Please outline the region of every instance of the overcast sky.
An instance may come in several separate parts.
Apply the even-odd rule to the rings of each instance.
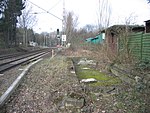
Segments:
[[[111,7],[111,16],[110,25],[121,24],[122,24],[125,22],[125,18],[127,18],[131,16],[134,17],[133,22],[140,25],[145,23],[144,22],[144,21],[150,19],[150,5],[149,3],[148,5],[146,0],[108,0]],[[59,19],[57,18],[48,13],[46,13],[42,10],[34,5],[32,5],[33,9],[33,12],[38,12],[40,13],[36,15],[38,20],[38,22],[36,26],[34,28],[35,32],[48,32],[55,31],[58,27],[61,31],[62,27],[62,21],[60,20],[62,18],[63,10],[63,0],[27,0],[25,1],[30,1],[33,3],[46,10],[58,17],[61,18]],[[97,17],[98,9],[98,4],[99,0],[65,0],[65,8],[67,12],[71,11],[75,12],[73,13],[78,16],[78,20],[79,24],[78,27],[82,27],[86,25],[87,24],[92,24],[97,25],[98,15]]]

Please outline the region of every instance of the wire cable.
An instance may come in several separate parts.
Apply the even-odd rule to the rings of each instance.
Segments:
[[[39,14],[48,13],[44,11],[45,12],[38,12],[28,13],[31,14]]]
[[[41,7],[28,0],[26,0],[35,6],[49,14],[62,21],[63,19],[60,18],[53,14]]]
[[[58,1],[58,2],[51,7],[48,11],[52,10],[54,8],[59,4],[61,0]]]

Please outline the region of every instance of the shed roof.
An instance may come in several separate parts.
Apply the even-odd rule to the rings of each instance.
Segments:
[[[101,31],[103,34],[106,30],[109,31],[110,31],[114,33],[118,32],[119,33],[121,31],[126,29],[127,27],[129,31],[133,31],[133,32],[139,29],[142,31],[146,30],[145,29],[144,25],[140,26],[142,25],[114,25],[109,27],[108,28]]]
[[[150,20],[147,20],[143,22],[150,23]]]

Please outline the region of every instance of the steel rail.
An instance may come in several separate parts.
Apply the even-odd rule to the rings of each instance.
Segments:
[[[0,66],[0,73],[3,73],[4,71],[8,71],[7,70],[19,65],[26,62],[32,60],[33,59],[40,58],[38,57],[43,56],[47,54],[48,53],[50,52],[48,51],[46,52],[37,53],[29,56],[28,56],[21,58],[20,58],[16,60],[14,60],[10,62],[8,62]]]

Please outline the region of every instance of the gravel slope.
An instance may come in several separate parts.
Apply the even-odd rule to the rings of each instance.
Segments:
[[[14,81],[18,76],[20,73],[21,75],[22,69],[25,67],[23,66],[16,66],[18,67],[14,67],[14,68],[7,71],[1,74],[0,75],[0,96],[3,94]]]
[[[5,105],[1,112],[12,113],[48,113],[61,112],[65,112],[68,110],[60,109],[60,107],[64,105],[62,105],[63,98],[67,95],[76,90],[80,90],[81,89],[76,87],[78,87],[78,81],[76,77],[68,74],[70,73],[68,69],[69,63],[66,58],[62,57],[56,57],[52,59],[48,58],[42,61],[32,69],[29,72],[21,85],[17,91],[11,98],[9,102]]]

